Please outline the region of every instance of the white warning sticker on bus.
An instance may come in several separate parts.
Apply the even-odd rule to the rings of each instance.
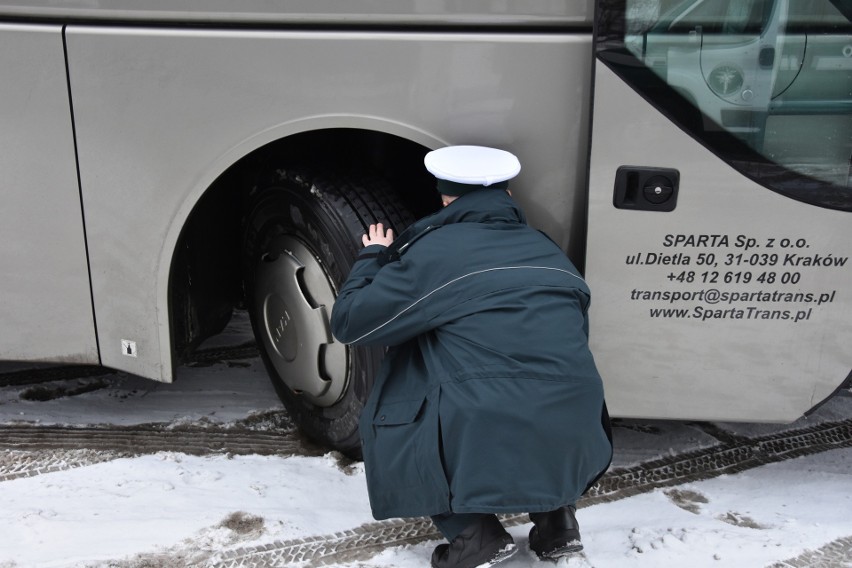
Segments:
[[[122,339],[121,344],[122,354],[126,356],[137,357],[137,345],[135,341],[128,340]]]

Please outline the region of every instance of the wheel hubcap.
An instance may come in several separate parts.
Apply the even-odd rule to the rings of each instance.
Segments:
[[[314,405],[325,407],[335,404],[345,392],[347,384],[346,347],[334,340],[330,330],[329,319],[335,296],[334,290],[317,257],[296,237],[285,235],[275,239],[259,263],[256,284],[257,311],[263,318],[262,342],[280,378],[288,388]]]

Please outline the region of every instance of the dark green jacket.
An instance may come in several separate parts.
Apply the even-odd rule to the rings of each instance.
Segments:
[[[360,430],[371,504],[375,518],[417,516],[451,512],[541,512],[574,502],[609,465],[612,449],[602,423],[603,387],[587,344],[589,289],[562,251],[541,233],[527,226],[521,211],[505,191],[484,189],[465,194],[442,210],[413,224],[387,249],[376,244],[363,249],[335,303],[331,322],[334,335],[345,344],[390,346],[361,417]]]

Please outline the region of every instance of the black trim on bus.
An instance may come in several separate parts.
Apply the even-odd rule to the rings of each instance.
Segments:
[[[63,48],[63,52],[66,75],[66,80],[74,151],[75,165],[80,205],[86,262],[89,282],[89,288],[95,341],[98,357],[98,363],[102,365],[102,361],[93,288],[93,282],[84,203],[81,178],[79,154],[75,116],[70,76],[70,71],[65,31],[64,26],[61,33]]]
[[[834,397],[838,395],[845,390],[852,389],[852,372],[851,370],[846,379],[829,395],[824,399],[804,413],[805,416],[809,416],[816,411]]]
[[[707,132],[702,125],[715,122],[704,114],[690,101],[665,82],[630,52],[624,44],[626,29],[626,0],[599,0],[596,4],[595,57],[620,77],[645,100],[708,150],[751,180],[772,191],[801,202],[829,209],[852,212],[852,188],[837,185],[796,172],[772,161],[720,126],[716,132]],[[779,113],[795,112],[794,108],[779,108]],[[733,122],[744,120],[742,116],[729,116]],[[841,110],[848,110],[848,105],[843,105]]]
[[[126,28],[219,31],[260,31],[371,32],[439,33],[504,34],[587,34],[592,32],[592,23],[581,22],[559,21],[552,23],[524,23],[518,22],[492,23],[461,22],[457,23],[435,22],[330,22],[249,20],[233,21],[221,20],[167,19],[103,18],[70,16],[66,17],[55,16],[35,17],[3,15],[0,19],[0,24],[20,24]]]

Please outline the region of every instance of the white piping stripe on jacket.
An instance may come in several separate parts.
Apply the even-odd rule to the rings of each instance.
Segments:
[[[458,277],[436,288],[415,301],[397,314],[375,328],[349,343],[356,343],[384,327],[400,317],[419,303],[435,293],[458,281],[471,276],[493,271],[504,270],[527,269],[549,270],[562,272],[580,280],[585,282],[581,277],[567,270],[552,267],[530,266],[512,266],[508,267],[499,267],[480,270],[469,273]]]

